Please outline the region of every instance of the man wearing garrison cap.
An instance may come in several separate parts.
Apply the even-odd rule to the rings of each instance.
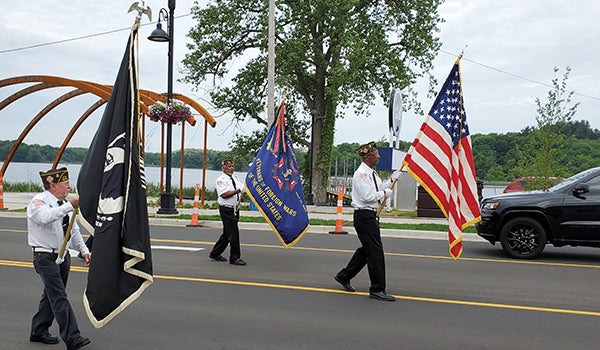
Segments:
[[[379,220],[377,213],[380,204],[384,198],[390,198],[393,193],[390,187],[392,181],[382,182],[378,175],[373,168],[378,164],[380,158],[375,141],[357,147],[357,153],[361,158],[362,162],[354,174],[352,182],[352,200],[351,204],[354,208],[353,221],[361,246],[357,249],[345,268],[338,272],[333,278],[341,284],[344,290],[351,292],[356,291],[350,282],[367,264],[371,284],[369,291],[370,298],[385,301],[395,301],[394,297],[386,293],[385,262],[384,253],[380,233]],[[401,171],[395,171],[392,175],[391,181],[400,177]]]
[[[229,157],[222,160],[222,167],[223,173],[216,179],[216,188],[218,197],[219,211],[223,225],[223,232],[215,244],[209,255],[210,258],[216,261],[228,261],[222,254],[229,244],[230,252],[229,260],[230,264],[240,266],[246,265],[246,263],[241,257],[239,230],[238,224],[239,220],[239,204],[244,187],[244,183],[234,176],[234,163],[232,158]]]
[[[79,200],[75,198],[66,200],[71,188],[67,167],[39,173],[44,187],[45,191],[35,196],[29,204],[27,208],[28,242],[32,249],[33,255],[33,262],[36,272],[40,275],[44,288],[37,312],[32,319],[30,337],[30,342],[39,342],[45,344],[58,344],[58,337],[50,335],[49,329],[55,319],[58,324],[60,335],[68,349],[79,349],[90,343],[89,339],[81,336],[74,313],[68,300],[65,288],[70,270],[70,254],[66,253],[62,262],[58,258],[59,250],[63,243],[69,222],[69,214],[79,207]],[[90,253],[84,242],[77,224],[73,223],[68,247],[81,253],[89,267]]]

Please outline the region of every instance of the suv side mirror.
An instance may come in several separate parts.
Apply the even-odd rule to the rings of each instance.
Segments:
[[[573,195],[574,195],[577,197],[579,197],[583,195],[584,194],[589,192],[589,186],[587,183],[583,183],[578,185],[572,190]]]

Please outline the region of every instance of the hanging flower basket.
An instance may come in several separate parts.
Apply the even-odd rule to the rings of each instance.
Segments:
[[[153,121],[158,122],[166,123],[175,124],[182,122],[192,117],[189,107],[177,102],[174,102],[170,104],[165,104],[161,102],[157,102],[157,103],[149,107],[147,116]]]

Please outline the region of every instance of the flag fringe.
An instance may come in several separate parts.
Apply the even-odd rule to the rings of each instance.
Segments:
[[[291,242],[289,244],[284,241],[281,235],[277,234],[278,230],[277,229],[258,203],[250,191],[246,187],[246,193],[253,202],[273,231],[275,235],[279,240],[284,247],[285,248],[289,248],[294,246],[303,236],[303,235],[307,233],[310,227],[310,224]]]
[[[84,290],[83,299],[84,308],[89,319],[93,326],[98,329],[104,326],[132,303],[142,294],[144,290],[152,284],[152,281],[147,280],[139,286],[140,287],[127,298],[122,301],[120,305],[104,318],[100,320],[96,318],[91,310],[89,303],[86,296],[86,290]]]

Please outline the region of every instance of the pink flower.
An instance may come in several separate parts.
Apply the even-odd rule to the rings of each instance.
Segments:
[[[147,115],[152,121],[166,123],[175,124],[186,120],[191,117],[191,113],[190,109],[186,105],[176,102],[165,104],[161,102],[157,102],[157,103],[149,107]]]

